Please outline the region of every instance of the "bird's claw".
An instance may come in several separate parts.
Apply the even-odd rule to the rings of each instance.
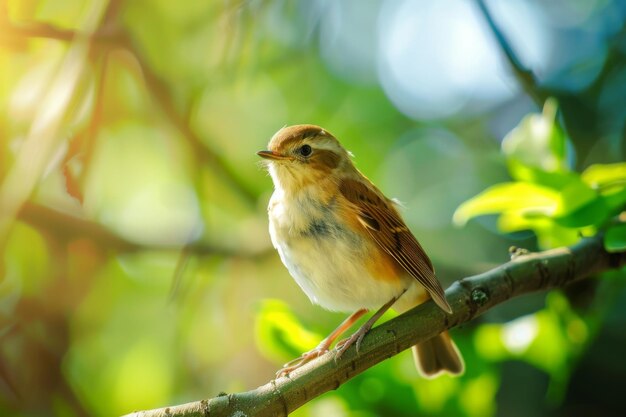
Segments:
[[[329,351],[327,347],[323,346],[319,346],[314,349],[308,352],[303,353],[300,357],[294,359],[284,364],[282,368],[276,373],[276,378],[288,375],[288,374],[309,362],[323,355]]]
[[[348,348],[354,344],[357,354],[359,353],[361,344],[366,334],[367,334],[371,328],[364,326],[357,331],[348,338],[341,341],[337,343],[336,347],[336,351],[335,360],[336,361],[343,355]]]

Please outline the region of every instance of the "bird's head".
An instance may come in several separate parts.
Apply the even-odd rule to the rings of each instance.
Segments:
[[[268,149],[257,152],[257,154],[268,161],[269,171],[276,186],[280,186],[285,189],[296,189],[303,186],[336,176],[343,170],[348,169],[352,166],[349,153],[343,148],[334,136],[318,126],[312,125],[295,125],[280,129],[271,139],[268,145]]]

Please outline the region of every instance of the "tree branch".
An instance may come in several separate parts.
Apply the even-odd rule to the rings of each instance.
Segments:
[[[256,416],[282,416],[292,412],[310,400],[330,390],[336,389],[346,381],[378,363],[420,342],[428,339],[447,329],[469,321],[497,305],[513,297],[536,291],[564,287],[571,283],[607,270],[619,268],[626,264],[626,253],[609,254],[603,249],[602,236],[584,239],[574,246],[520,256],[511,261],[485,273],[456,281],[445,293],[454,313],[448,316],[432,302],[425,303],[371,330],[364,339],[359,354],[351,346],[337,362],[333,351],[302,367],[286,377],[281,377],[251,391],[234,394],[221,394],[215,398],[164,408],[132,413],[125,417],[179,417]]]
[[[214,171],[231,189],[236,190],[239,194],[248,204],[253,205],[257,199],[256,193],[235,171],[220,154],[207,146],[199,135],[191,127],[188,120],[183,116],[177,108],[172,90],[167,80],[160,76],[149,64],[145,58],[140,47],[138,47],[129,32],[125,32],[122,44],[136,59],[141,68],[144,79],[149,90],[165,115],[176,129],[181,133],[193,150],[200,163],[209,165]]]
[[[88,238],[96,244],[108,250],[113,250],[118,253],[133,253],[146,250],[184,250],[189,254],[204,256],[209,255],[228,257],[261,258],[274,251],[262,250],[256,252],[240,250],[235,250],[210,244],[200,241],[190,243],[183,247],[181,244],[163,245],[154,245],[137,243],[126,239],[113,232],[109,229],[95,222],[60,212],[48,207],[30,202],[26,202],[21,208],[18,214],[19,219],[42,231],[46,232],[58,238],[67,240],[83,238]]]
[[[546,94],[540,86],[533,72],[524,66],[519,58],[494,20],[492,15],[486,5],[484,0],[476,0],[479,8],[489,27],[493,33],[499,45],[511,67],[514,74],[526,92],[535,102],[541,109],[545,101],[550,95]]]
[[[0,15],[0,26],[4,26],[0,34],[0,45],[29,38],[39,38],[69,41],[77,37],[84,37],[97,46],[103,45],[124,48],[136,58],[149,91],[164,114],[175,128],[179,131],[190,146],[201,164],[210,166],[213,170],[231,189],[236,191],[248,205],[253,206],[258,196],[254,190],[224,159],[220,154],[209,147],[202,139],[189,125],[189,121],[181,114],[175,103],[174,93],[168,81],[157,73],[151,66],[134,40],[130,32],[113,24],[108,25],[90,34],[58,28],[53,25],[35,22],[16,24],[9,21],[9,19]]]
[[[27,38],[33,38],[50,39],[62,41],[71,41],[77,37],[82,37],[87,38],[91,42],[109,44],[115,44],[121,41],[120,33],[117,31],[113,31],[108,28],[101,28],[90,34],[67,29],[59,28],[51,24],[36,22],[18,24],[10,22],[6,17],[1,19],[4,27],[2,32],[0,32],[0,45],[4,43],[10,43],[10,41],[18,41]]]

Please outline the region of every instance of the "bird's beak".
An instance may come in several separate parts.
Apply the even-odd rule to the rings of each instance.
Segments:
[[[262,150],[257,152],[257,155],[265,159],[276,160],[291,160],[292,158],[273,151],[266,150]]]

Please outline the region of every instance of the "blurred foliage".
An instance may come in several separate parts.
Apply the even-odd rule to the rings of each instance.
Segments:
[[[621,242],[623,225],[619,223],[606,227],[606,223],[618,216],[626,205],[626,163],[604,164],[593,164],[578,175],[568,167],[568,156],[566,150],[571,147],[556,119],[556,104],[553,99],[545,103],[543,114],[532,114],[523,119],[519,126],[504,138],[502,147],[513,182],[497,184],[462,204],[455,213],[454,219],[457,224],[464,224],[471,218],[486,214],[499,213],[498,227],[505,234],[529,229],[534,231],[541,247],[546,248],[573,244],[584,234],[594,234],[606,228],[605,245],[608,250],[619,250],[624,246]]]
[[[256,342],[264,355],[278,362],[285,361],[298,357],[302,352],[306,352],[313,349],[324,336],[315,334],[305,328],[292,313],[287,304],[279,300],[266,299],[263,302],[259,311],[256,316]]]
[[[285,1],[0,0],[0,252],[0,416],[109,416],[249,389],[268,381],[280,365],[313,346],[346,317],[313,306],[289,276],[270,245],[265,208],[272,188],[255,155],[284,124],[316,123],[332,131],[355,156],[356,165],[386,193],[405,202],[405,220],[428,251],[444,284],[506,262],[510,245],[536,250],[574,243],[582,236],[604,232],[606,249],[618,252],[626,247],[623,211],[626,200],[625,134],[626,130],[626,6],[623,1],[486,2],[521,61],[536,75],[538,96],[554,98],[535,104],[521,90],[482,16],[470,0]],[[513,299],[453,333],[468,367],[463,378],[419,379],[408,353],[392,358],[296,411],[295,416],[530,416],[622,415],[620,387],[626,373],[624,324],[626,292],[622,270],[556,292]]]

